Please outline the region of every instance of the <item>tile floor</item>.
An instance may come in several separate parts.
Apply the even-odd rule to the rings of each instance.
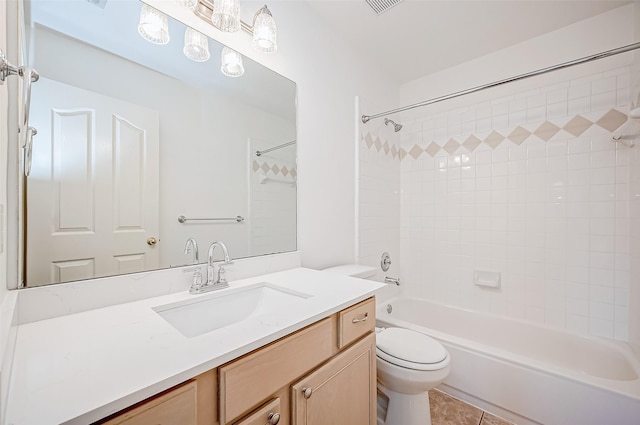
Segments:
[[[450,396],[438,390],[431,390],[429,393],[432,425],[516,425],[471,405]]]

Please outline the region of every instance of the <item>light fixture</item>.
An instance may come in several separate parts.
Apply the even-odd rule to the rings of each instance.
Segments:
[[[197,62],[204,62],[210,59],[210,53],[208,47],[208,38],[203,34],[189,27],[187,27],[185,31],[183,52],[187,58]]]
[[[138,31],[141,36],[150,42],[156,44],[163,45],[168,43],[170,39],[168,29],[168,17],[163,13],[143,3],[141,10]]]
[[[252,30],[253,35],[252,46],[258,50],[267,53],[271,53],[277,51],[277,30],[275,21],[268,7],[265,4],[255,15]]]
[[[239,77],[244,74],[244,69],[242,57],[238,52],[225,46],[222,50],[221,57],[221,72],[225,75],[232,77]]]
[[[225,32],[237,32],[240,28],[240,21],[239,17],[240,7],[239,0],[214,0],[213,5],[213,12],[211,16],[211,20],[212,24],[222,31]]]
[[[240,28],[253,36],[252,46],[257,50],[268,53],[277,51],[277,29],[276,24],[271,12],[266,5],[259,9],[254,16],[252,26],[239,19],[239,0],[197,0],[197,4],[194,10],[194,14],[224,32],[232,32],[236,31]]]

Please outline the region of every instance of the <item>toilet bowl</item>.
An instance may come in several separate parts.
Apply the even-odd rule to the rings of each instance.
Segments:
[[[376,328],[376,357],[378,389],[385,397],[378,397],[378,425],[431,425],[430,410],[428,391],[443,382],[450,372],[450,356],[444,346],[434,339],[416,331],[400,328]],[[359,265],[344,265],[326,269],[328,272],[362,278],[373,277],[376,273],[376,268]]]
[[[388,328],[378,331],[376,340],[378,390],[388,398],[386,411],[379,409],[378,424],[391,425],[431,425],[428,391],[443,382],[450,372],[450,356],[444,347],[436,340],[418,332],[400,328]]]

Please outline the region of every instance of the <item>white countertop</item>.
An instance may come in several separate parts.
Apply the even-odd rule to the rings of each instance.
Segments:
[[[6,416],[6,425],[87,424],[100,419],[260,347],[371,296],[383,285],[377,282],[340,276],[302,268],[295,269],[231,282],[231,289],[256,283],[265,282],[311,295],[283,311],[254,318],[192,338],[185,337],[151,308],[208,294],[192,295],[181,292],[19,325]]]

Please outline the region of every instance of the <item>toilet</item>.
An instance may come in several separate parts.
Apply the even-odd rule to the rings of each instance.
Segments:
[[[376,354],[378,390],[378,425],[431,425],[428,391],[443,382],[450,372],[450,356],[444,346],[434,339],[417,331],[401,328],[376,328]],[[332,273],[363,278],[372,278],[376,272],[376,268],[360,265],[343,265],[324,270]]]

